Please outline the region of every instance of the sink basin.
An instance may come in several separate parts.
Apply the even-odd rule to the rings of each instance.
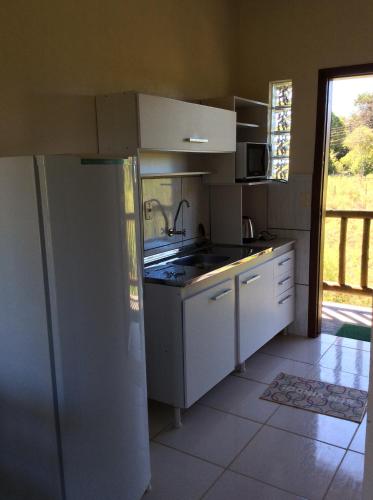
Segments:
[[[179,258],[173,263],[176,265],[196,267],[204,267],[202,268],[211,267],[220,264],[230,259],[226,256],[206,254],[195,254],[197,255],[192,255]]]

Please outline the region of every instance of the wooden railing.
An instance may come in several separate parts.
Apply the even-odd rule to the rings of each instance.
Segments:
[[[325,218],[339,218],[341,222],[340,227],[339,252],[339,265],[338,282],[323,282],[323,289],[329,291],[339,292],[359,295],[372,296],[373,288],[368,286],[369,247],[371,219],[373,219],[373,211],[341,210],[327,210],[325,214]],[[360,287],[346,284],[346,247],[348,219],[363,219],[363,233],[361,250]]]

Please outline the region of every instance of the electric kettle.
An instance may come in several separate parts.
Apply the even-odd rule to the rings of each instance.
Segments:
[[[255,238],[254,225],[252,219],[247,216],[243,216],[242,219],[242,233],[243,241],[247,240],[251,240]]]

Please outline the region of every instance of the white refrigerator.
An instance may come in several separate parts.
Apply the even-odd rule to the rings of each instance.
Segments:
[[[2,278],[0,328],[0,405],[10,403],[0,417],[0,469],[5,479],[0,486],[0,497],[8,499],[69,500],[136,500],[141,498],[150,481],[149,448],[139,224],[138,190],[135,161],[57,156],[0,160],[1,195],[0,206],[3,216],[0,220],[3,244],[0,248],[0,274]]]

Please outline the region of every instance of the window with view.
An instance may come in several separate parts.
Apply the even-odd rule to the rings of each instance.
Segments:
[[[271,154],[272,178],[284,181],[288,181],[289,171],[290,143],[291,135],[292,90],[292,81],[277,81],[270,84],[270,132]]]

